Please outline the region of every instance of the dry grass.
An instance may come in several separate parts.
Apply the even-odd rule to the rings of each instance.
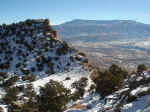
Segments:
[[[79,52],[78,54],[84,57],[86,57],[86,54],[82,52]]]
[[[69,109],[86,109],[86,106],[80,103],[76,103],[78,104],[75,104],[68,108]]]
[[[90,77],[94,82],[99,76],[99,74],[97,70],[98,69],[94,69],[90,75]]]
[[[3,112],[4,111],[2,107],[0,107],[0,112],[2,111]]]

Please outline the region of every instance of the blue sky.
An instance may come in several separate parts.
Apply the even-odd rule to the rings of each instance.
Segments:
[[[34,18],[32,19],[39,18],[49,18],[52,24],[58,24],[75,19],[83,19],[102,20],[123,19],[135,20],[141,22],[150,24],[150,9],[149,4],[150,6],[150,0],[0,0],[0,24],[5,23],[9,24],[13,22],[22,21],[29,18]]]

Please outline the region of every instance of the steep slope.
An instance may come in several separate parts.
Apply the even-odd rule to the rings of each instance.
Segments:
[[[90,95],[81,100],[80,101],[80,105],[84,105],[85,108],[83,109],[79,109],[75,108],[67,110],[66,112],[149,112],[150,104],[150,72],[144,72],[141,74],[132,74],[132,76],[127,80],[125,80],[124,85],[124,86],[114,93],[107,96],[103,99],[101,99],[101,97],[99,95],[95,94]]]
[[[49,20],[45,19],[41,19],[39,20],[26,20],[26,21],[8,25],[4,25],[0,26],[0,91],[0,111],[8,112],[11,107],[9,107],[11,104],[12,108],[17,106],[19,107],[30,100],[29,96],[26,95],[27,89],[29,85],[33,86],[33,90],[31,93],[39,94],[40,88],[45,86],[51,79],[57,81],[65,87],[70,90],[73,95],[76,89],[71,85],[75,82],[83,78],[87,80],[86,90],[85,90],[88,95],[88,90],[92,82],[89,77],[87,68],[83,67],[83,63],[88,63],[87,57],[73,48],[69,46],[66,42],[60,41],[57,37],[56,31],[52,29],[51,24],[50,26]],[[10,98],[10,96],[15,94],[17,95]],[[14,93],[9,94],[10,91]],[[9,100],[12,98],[14,100]],[[17,96],[17,100],[15,99]]]
[[[59,40],[55,39],[55,32],[51,27],[48,20],[27,20],[24,22],[13,24],[7,26],[5,25],[0,26],[0,71],[3,72],[7,72],[11,74],[15,73],[19,75],[26,75],[31,73],[38,76],[38,75],[51,74],[68,70],[70,66],[74,66],[77,64],[74,62],[74,58],[70,55],[75,54],[75,51],[67,45],[68,44]]]

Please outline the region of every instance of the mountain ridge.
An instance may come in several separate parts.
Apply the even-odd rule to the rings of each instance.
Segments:
[[[150,25],[135,21],[131,20],[86,20],[76,19],[59,25],[55,25],[52,27],[58,31],[58,35],[64,40],[66,39],[71,42],[79,40],[81,41],[87,41],[89,42],[93,40],[89,38],[94,38],[95,41],[95,39],[98,41],[104,41],[104,40],[108,41],[113,40],[132,39],[137,38],[135,39],[146,38],[149,36],[150,36]],[[81,40],[80,39],[81,37]]]
[[[90,22],[97,23],[95,22],[100,23],[105,23],[103,22],[108,23],[117,23],[122,22],[135,23],[139,23],[143,24],[150,25],[150,24],[148,24],[134,20],[126,19],[119,19],[105,20],[98,20],[94,19],[96,20],[92,19],[94,20],[90,19],[72,19],[74,20],[64,22],[60,24],[57,24],[59,25],[68,24],[69,23],[82,22]],[[55,26],[55,25],[54,24],[54,26]],[[56,26],[57,26],[57,25],[56,25]]]

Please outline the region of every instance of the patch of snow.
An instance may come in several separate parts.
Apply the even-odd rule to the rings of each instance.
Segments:
[[[1,112],[8,112],[8,106],[6,105],[0,105],[0,107],[4,110]]]
[[[68,72],[57,73],[44,78],[42,78],[33,82],[32,81],[33,87],[34,87],[36,92],[39,93],[40,86],[44,86],[45,84],[49,82],[50,79],[57,81],[58,81],[63,84],[66,88],[71,89],[72,93],[73,92],[76,90],[72,89],[71,84],[76,81],[83,77],[88,77],[88,75],[86,71],[85,71],[80,67],[75,67],[72,71]],[[70,77],[70,80],[64,80],[68,77]]]
[[[126,88],[122,89],[116,92],[118,94],[120,94],[121,93],[129,90],[129,88]]]
[[[150,105],[148,108],[144,109],[144,111],[142,112],[150,112]]]
[[[149,90],[149,87],[139,87],[135,89],[130,92],[130,95],[135,96],[137,96],[139,93],[144,92]]]
[[[131,103],[124,105],[121,111],[122,112],[143,112],[146,106],[149,104],[150,104],[150,95],[146,95],[148,96],[144,96],[137,99],[138,100]],[[145,112],[149,112],[150,111],[146,111],[145,109]]]
[[[144,78],[142,77],[141,76],[137,78],[136,81],[140,81]]]

